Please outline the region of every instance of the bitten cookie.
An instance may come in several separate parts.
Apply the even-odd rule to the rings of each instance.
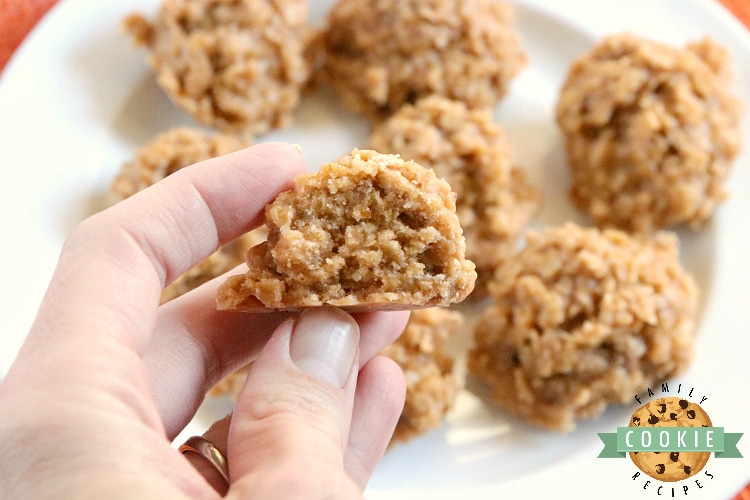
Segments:
[[[326,78],[340,96],[347,107],[375,121],[385,118],[404,105],[434,93],[467,103],[470,107],[493,106],[504,96],[510,82],[526,64],[526,57],[520,46],[519,38],[512,24],[512,7],[503,1],[491,0],[339,0],[330,11],[323,39]]]
[[[724,185],[740,145],[739,120],[740,104],[729,92],[729,55],[724,49],[707,39],[680,49],[626,34],[609,37],[574,62],[561,90],[557,107],[557,121],[563,134],[572,179],[571,200],[601,227],[614,227],[635,232],[648,232],[684,223],[693,228],[699,227],[727,195]]]
[[[354,309],[399,309],[443,305],[460,302],[472,291],[476,278],[475,265],[465,258],[465,241],[455,211],[455,195],[445,181],[437,178],[433,171],[398,156],[366,150],[354,150],[351,154],[321,167],[319,172],[301,175],[296,179],[292,190],[281,194],[265,210],[269,241],[250,250],[247,256],[248,272],[242,275],[230,277],[217,291],[217,307],[223,310],[239,310],[292,309],[326,304]]]
[[[304,54],[308,37],[306,25],[307,5],[306,0],[239,0],[231,2],[216,0],[164,0],[153,23],[136,14],[129,16],[123,23],[139,45],[145,46],[150,51],[150,62],[159,84],[175,103],[192,115],[199,123],[214,127],[224,132],[259,134],[287,124],[300,99],[300,92],[308,77],[308,67]]]
[[[538,191],[527,182],[523,170],[512,166],[511,146],[502,128],[493,121],[491,108],[469,109],[464,103],[437,96],[429,96],[412,105],[406,105],[373,130],[369,140],[369,147],[383,153],[394,153],[433,169],[438,176],[445,179],[458,195],[456,209],[467,243],[467,257],[477,265],[478,281],[471,298],[480,298],[486,295],[486,285],[500,262],[515,251],[518,238],[525,226],[538,209],[541,197]]]
[[[697,404],[678,397],[664,397],[649,402],[634,412],[628,427],[711,427],[712,423],[707,413]],[[629,452],[630,457],[634,464],[642,471],[657,480],[671,482],[683,480],[699,472],[707,463],[710,457],[710,452],[676,452]]]
[[[475,345],[468,355],[469,371],[487,382],[497,403],[530,421],[553,430],[568,431],[574,429],[577,419],[597,417],[608,404],[625,402],[655,381],[665,380],[683,371],[692,360],[698,291],[693,279],[681,266],[677,254],[677,238],[670,234],[659,233],[651,240],[639,240],[621,231],[584,228],[568,223],[561,227],[527,232],[525,248],[501,265],[489,286],[493,301],[476,326],[474,335]]]

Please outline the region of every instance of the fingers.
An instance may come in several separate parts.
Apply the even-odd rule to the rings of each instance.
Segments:
[[[228,496],[254,496],[260,498],[326,498],[333,491],[340,492],[343,498],[361,496],[359,488],[343,471],[344,451],[348,441],[359,364],[358,357],[360,333],[357,323],[347,314],[335,308],[317,308],[303,312],[296,322],[287,321],[276,330],[253,365],[238,399],[229,431],[228,458],[231,484]]]
[[[377,356],[366,364],[359,374],[349,438],[344,458],[345,471],[363,491],[387,447],[403,409],[406,390],[403,371],[394,361],[383,356]]]
[[[116,206],[116,222],[135,239],[139,249],[150,257],[152,265],[163,278],[164,282],[169,283],[214,251],[222,243],[233,239],[258,225],[264,207],[280,192],[291,187],[292,178],[304,171],[304,164],[299,149],[295,146],[278,143],[265,143],[227,155],[207,160],[177,172]]]
[[[31,335],[41,331],[65,338],[66,343],[78,341],[91,349],[91,331],[101,333],[94,340],[111,339],[141,352],[150,339],[156,317],[156,307],[162,287],[210,254],[222,243],[238,236],[257,224],[262,208],[281,191],[290,187],[293,177],[305,170],[302,158],[296,147],[279,144],[263,144],[221,157],[205,161],[179,171],[147,189],[88,219],[77,226],[66,242],[39,316]]]
[[[364,489],[379,460],[386,449],[403,407],[405,387],[402,371],[392,360],[381,356],[369,356],[357,376],[355,393],[351,405],[330,404],[330,398],[317,396],[307,388],[302,391],[303,397],[298,394],[297,382],[292,378],[279,383],[273,383],[281,375],[263,372],[276,365],[264,366],[260,359],[254,365],[236,411],[235,435],[258,415],[246,416],[246,408],[257,408],[246,400],[262,394],[275,396],[274,404],[282,405],[291,400],[296,404],[291,408],[298,417],[309,412],[328,415],[329,420],[343,422],[343,426],[333,432],[341,437],[336,447],[336,464],[343,460],[344,469],[360,491]],[[287,323],[277,332],[268,349],[284,349],[284,344],[288,342],[289,357],[297,369],[293,369],[293,376],[300,376],[308,385],[311,379],[298,371],[313,373],[313,382],[318,378],[325,393],[334,390],[334,398],[340,398],[341,392],[336,393],[335,388],[343,383],[346,390],[351,390],[349,379],[355,374],[347,372],[348,359],[352,357],[353,339],[346,337],[348,328],[353,328],[343,312],[333,310],[309,311],[293,328]],[[298,448],[305,448],[307,443],[317,441],[294,429],[295,416],[275,415],[281,421],[271,425],[287,436],[297,436],[275,460],[286,461],[285,452],[299,458]],[[203,436],[226,456],[232,415],[213,423]],[[253,463],[259,461],[270,468],[274,468],[273,459],[266,458],[267,443],[245,436],[247,440],[244,445],[233,448],[232,463],[239,453],[250,454]],[[220,476],[207,461],[198,456],[188,456],[192,463],[221,494],[225,493],[225,484]],[[358,321],[373,334],[384,329],[376,327],[378,315],[367,314]],[[241,472],[236,466],[231,466],[234,473],[230,478],[233,482]],[[287,342],[285,337],[291,328],[298,334]],[[310,432],[317,433],[330,426],[314,426]],[[350,430],[346,429],[347,411],[351,411]],[[268,431],[263,430],[262,439],[271,439]],[[318,459],[318,447],[313,447],[314,460]],[[364,330],[360,330],[360,346],[366,334]],[[341,444],[348,433],[342,457]],[[314,418],[304,417],[303,422],[315,422]],[[355,357],[352,370],[360,368]],[[252,384],[266,384],[266,387],[252,387]],[[271,354],[269,363],[278,363]],[[341,382],[345,372],[347,381]],[[300,401],[308,403],[299,406]]]
[[[256,224],[263,207],[291,184],[293,177],[304,170],[303,159],[296,147],[278,144],[264,144],[185,168],[132,197],[84,221],[75,228],[65,243],[56,269],[31,331],[7,377],[37,384],[43,391],[55,394],[62,388],[79,396],[110,392],[116,386],[121,411],[134,415],[155,429],[162,430],[162,421],[148,401],[149,379],[140,357],[149,343],[157,318],[157,306],[162,286],[214,251],[219,244],[232,239]],[[57,376],[53,378],[38,376],[44,366],[53,367]]]
[[[378,311],[380,312],[357,313],[353,315],[359,325],[361,333],[360,344],[360,369],[385,348],[400,336],[409,320],[410,315],[409,311]]]
[[[195,414],[209,389],[227,375],[255,358],[276,327],[289,317],[290,313],[235,314],[216,311],[214,287],[202,287],[160,307],[155,333],[142,357],[148,373],[153,399],[164,424],[167,436],[171,440],[185,427]]]
[[[379,461],[387,448],[403,407],[405,394],[405,384],[401,368],[394,361],[382,356],[378,356],[364,365],[359,374],[358,378],[348,442],[344,454],[344,469],[360,490],[364,490]],[[233,414],[229,415],[211,425],[203,435],[205,439],[214,444],[226,458],[229,430]],[[210,463],[198,455],[185,455],[193,465],[222,496],[227,492],[226,482]]]
[[[155,333],[144,355],[144,361],[148,370],[153,395],[170,439],[174,438],[192,418],[209,388],[230,373],[256,357],[271,334],[281,322],[290,317],[292,313],[272,313],[252,314],[215,311],[215,290],[222,278],[220,278],[162,306],[160,310]],[[400,335],[409,317],[409,312],[372,312],[353,315],[360,327],[360,367]]]

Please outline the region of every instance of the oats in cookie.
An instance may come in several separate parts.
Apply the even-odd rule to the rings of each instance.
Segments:
[[[500,267],[489,286],[493,301],[476,326],[474,334],[475,344],[468,356],[468,370],[488,383],[497,404],[537,424],[557,431],[571,431],[579,418],[597,418],[608,404],[625,402],[654,382],[665,380],[684,371],[692,361],[698,290],[693,278],[682,268],[678,258],[676,237],[669,233],[658,233],[651,239],[638,239],[620,230],[587,228],[568,223],[563,226],[528,232],[525,246],[514,259],[509,259]]]
[[[572,177],[571,200],[601,227],[613,227],[633,232],[649,232],[681,224],[698,229],[727,196],[725,185],[732,162],[740,149],[739,102],[729,91],[730,79],[729,56],[726,50],[709,39],[678,48],[627,34],[609,36],[574,62],[561,90],[557,106],[557,121],[563,134],[569,167]]]
[[[327,80],[341,97],[344,105],[374,121],[387,117],[405,104],[415,102],[426,95],[436,94],[463,101],[471,107],[493,106],[506,94],[510,82],[526,64],[526,56],[520,45],[519,37],[512,23],[512,6],[504,1],[490,0],[339,0],[331,9],[323,39]]]
[[[355,309],[404,309],[452,304],[461,301],[472,291],[476,278],[475,266],[465,255],[465,241],[455,211],[455,196],[447,182],[438,178],[433,171],[412,161],[405,161],[397,155],[379,153],[369,150],[354,150],[351,154],[322,166],[318,172],[301,175],[296,179],[292,191],[280,194],[265,210],[268,241],[250,250],[247,255],[248,273],[231,277],[217,291],[217,307],[224,310],[293,309],[327,304]]]
[[[486,284],[501,261],[515,251],[518,238],[526,225],[539,208],[541,197],[538,191],[527,182],[525,172],[512,164],[511,145],[501,126],[494,122],[490,108],[470,109],[464,103],[439,96],[429,96],[412,105],[406,105],[374,129],[370,137],[368,146],[383,153],[394,153],[433,169],[438,176],[445,179],[457,194],[456,210],[467,242],[467,257],[477,265],[478,281],[471,298],[483,298],[486,294]]]
[[[299,104],[301,90],[306,83],[309,72],[305,52],[309,34],[306,24],[307,4],[306,0],[238,0],[230,2],[218,0],[164,0],[153,22],[135,13],[124,20],[124,26],[138,44],[146,47],[150,55],[150,62],[159,84],[173,101],[201,123],[224,132],[259,134],[290,124],[292,114]]]

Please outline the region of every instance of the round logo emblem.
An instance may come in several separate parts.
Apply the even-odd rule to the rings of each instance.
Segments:
[[[629,427],[711,427],[712,423],[707,413],[696,403],[677,397],[663,397],[645,404],[634,412],[630,420]],[[690,477],[698,473],[707,463],[710,457],[710,452],[682,452],[678,451],[666,452],[658,452],[643,451],[629,453],[631,460],[640,470],[651,477],[660,481],[669,482],[679,481]]]

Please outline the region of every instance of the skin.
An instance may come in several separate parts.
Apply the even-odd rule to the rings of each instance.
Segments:
[[[376,354],[402,332],[409,313],[375,312],[356,315],[360,343],[346,381],[341,389],[298,368],[290,355],[290,339],[305,333],[295,329],[295,315],[288,313],[246,314],[215,311],[215,291],[220,278],[159,308],[160,290],[221,245],[260,224],[263,208],[305,168],[298,148],[271,142],[187,167],[142,192],[78,224],[64,244],[56,270],[28,337],[0,388],[0,490],[10,498],[214,498],[224,494],[230,498],[359,498],[387,444],[404,403],[404,380],[396,364]],[[232,371],[252,359],[256,359],[233,414],[213,425],[204,435],[228,458],[230,485],[226,487],[205,460],[194,454],[180,455],[170,442],[193,417],[208,388]]]

